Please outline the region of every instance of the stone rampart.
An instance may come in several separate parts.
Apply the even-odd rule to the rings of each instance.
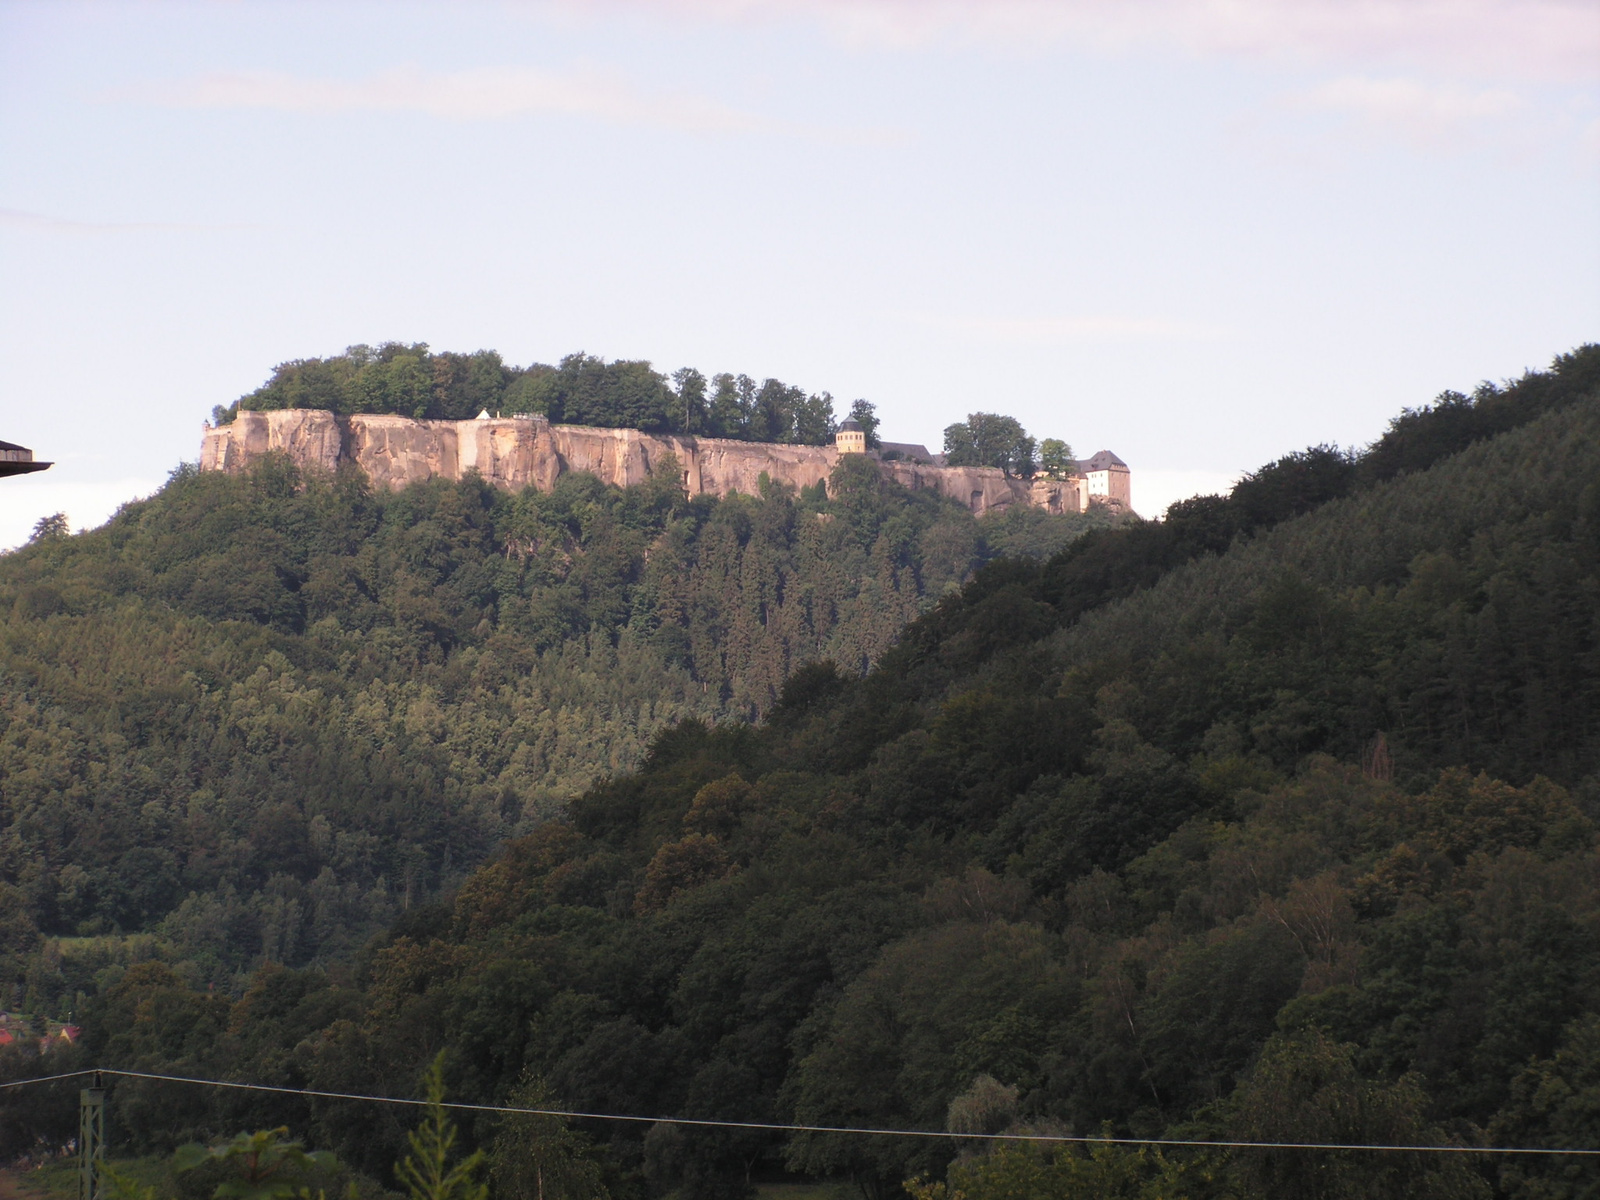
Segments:
[[[562,474],[587,470],[611,485],[628,486],[643,482],[668,454],[676,456],[689,494],[758,494],[760,475],[799,489],[827,480],[840,456],[834,448],[647,434],[634,430],[551,424],[540,416],[436,422],[379,414],[340,416],[321,410],[290,409],[265,412],[240,411],[233,422],[203,431],[200,469],[238,472],[269,451],[281,451],[302,467],[332,471],[346,461],[360,466],[374,486],[394,490],[437,475],[454,481],[474,470],[492,485],[514,491],[530,485],[548,491]],[[977,516],[1021,503],[1056,512],[1082,512],[1088,505],[1082,480],[1016,480],[993,468],[943,467],[894,461],[879,464],[886,475],[907,488],[934,490],[969,507]]]

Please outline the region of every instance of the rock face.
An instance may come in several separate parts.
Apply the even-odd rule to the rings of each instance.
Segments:
[[[435,422],[374,413],[343,416],[320,410],[291,409],[266,412],[240,411],[233,423],[203,430],[200,469],[240,472],[267,452],[280,451],[302,467],[330,471],[348,461],[362,468],[373,485],[394,490],[437,475],[456,481],[472,470],[497,487],[516,491],[530,485],[548,491],[563,473],[587,470],[609,484],[627,486],[643,482],[668,455],[675,456],[689,494],[758,494],[760,476],[797,488],[826,481],[840,456],[835,448],[646,434],[636,430],[554,425],[539,416]],[[886,475],[910,489],[930,489],[960,502],[979,515],[1019,504],[1059,513],[1084,512],[1089,501],[1082,480],[1013,479],[994,468],[944,467],[892,461],[879,464]]]

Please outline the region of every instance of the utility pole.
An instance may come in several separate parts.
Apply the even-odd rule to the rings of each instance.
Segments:
[[[105,1092],[101,1075],[97,1070],[94,1077],[94,1086],[80,1090],[80,1122],[78,1142],[79,1164],[78,1200],[102,1200],[101,1167],[104,1154],[105,1130]]]

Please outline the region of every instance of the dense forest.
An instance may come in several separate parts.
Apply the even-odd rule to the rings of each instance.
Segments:
[[[431,819],[493,806],[495,752],[467,730],[521,686],[516,668],[478,665],[493,654],[498,628],[564,653],[598,628],[660,647],[639,612],[678,611],[656,600],[607,620],[575,583],[549,625],[551,607],[393,581],[375,593],[365,567],[313,588],[302,609],[269,605],[237,615],[263,665],[228,690],[236,733],[194,705],[219,687],[205,572],[165,542],[211,488],[227,491],[236,537],[271,513],[296,514],[293,545],[316,546],[317,508],[341,487],[377,510],[351,558],[369,552],[397,576],[454,560],[438,547],[473,544],[471,488],[431,488],[379,502],[351,482],[294,481],[279,467],[242,480],[180,476],[151,505],[73,539],[47,539],[6,561],[8,837],[40,848],[7,859],[9,945],[36,1006],[72,999],[87,1030],[83,1046],[39,1057],[30,1048],[0,1059],[12,1075],[79,1062],[333,1090],[416,1095],[421,1067],[444,1051],[451,1094],[482,1103],[538,1096],[592,1112],[951,1131],[966,1141],[591,1122],[562,1134],[588,1196],[744,1197],[762,1180],[812,1176],[852,1184],[866,1197],[1586,1197],[1600,1187],[1594,1162],[1563,1157],[992,1147],[972,1136],[1013,1129],[1245,1140],[1591,1147],[1600,1143],[1600,346],[1504,387],[1487,386],[1399,416],[1375,446],[1357,455],[1322,446],[1268,465],[1228,495],[1175,505],[1162,522],[1091,531],[1045,556],[1009,555],[983,565],[872,655],[812,639],[761,679],[776,698],[757,725],[682,707],[635,771],[618,771],[528,824],[446,894],[420,889],[387,930],[343,959],[295,968],[276,945],[251,948],[259,967],[235,988],[149,950],[95,959],[91,939],[51,937],[37,927],[34,865],[85,856],[56,808],[98,802],[126,823],[98,836],[131,837],[140,822],[167,820],[153,849],[190,837],[204,863],[221,862],[201,836],[280,776],[375,769],[385,758],[361,721],[387,721],[393,743],[437,756],[406,760]],[[186,1139],[284,1124],[377,1178],[403,1149],[403,1121],[354,1102],[208,1093],[184,1085],[124,1081],[113,1096],[115,1125],[130,1148],[160,1153]],[[895,570],[925,572],[940,519],[863,475],[835,479],[835,496],[739,500],[731,511],[791,515],[802,536],[847,537],[884,597]],[[365,793],[333,776],[313,794],[286,786],[263,828],[294,827],[288,847],[326,853],[334,811],[359,809]],[[162,762],[259,764],[206,799],[148,801],[157,781],[131,769],[158,746]],[[154,646],[162,679],[111,668],[113,642],[67,636],[97,605],[127,604],[131,642]],[[695,512],[667,489],[592,494],[622,531],[629,514]],[[1,1127],[13,1147],[60,1134],[63,1107],[11,1104]],[[516,526],[526,552],[487,542],[495,571],[532,570],[558,543],[538,523]],[[483,511],[506,522],[571,500],[482,496]],[[672,523],[645,526],[642,598]],[[97,734],[111,764],[86,751],[86,714],[119,702]],[[469,1139],[493,1148],[508,1127],[487,1114],[468,1120]],[[427,681],[427,704],[364,698]],[[306,674],[298,695],[274,692],[280,672]],[[729,621],[710,642],[725,656],[739,636]],[[667,639],[699,671],[700,643]],[[216,898],[205,881],[185,902],[196,912]],[[111,552],[142,537],[136,567]]]
[[[655,730],[679,718],[754,720],[767,711],[794,665],[822,657],[860,673],[892,643],[904,623],[995,555],[1046,555],[1109,516],[1058,517],[1027,508],[979,520],[955,503],[888,484],[866,460],[849,460],[824,494],[686,498],[673,470],[627,492],[572,474],[550,494],[435,481],[396,494],[370,491],[358,474],[302,479],[290,463],[271,459],[243,477],[181,469],[154,498],[127,508],[103,529],[70,538],[46,521],[33,545],[0,559],[0,886],[7,912],[54,939],[43,959],[24,953],[32,934],[0,946],[0,1007],[64,1014],[101,968],[129,954],[158,952],[219,986],[261,959],[298,965],[347,956],[397,912],[450,885],[506,836],[533,828],[599,776],[634,768]]]

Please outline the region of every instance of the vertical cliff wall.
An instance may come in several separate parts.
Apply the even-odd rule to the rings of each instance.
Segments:
[[[627,486],[643,482],[668,455],[675,456],[690,494],[757,494],[761,474],[797,489],[827,480],[840,455],[832,448],[646,434],[636,430],[556,425],[537,417],[435,422],[374,413],[339,417],[323,410],[240,411],[233,423],[203,430],[200,469],[239,472],[268,451],[280,451],[303,467],[330,471],[346,461],[360,466],[374,486],[396,489],[437,475],[454,480],[473,470],[493,485],[515,491],[529,485],[548,491],[563,473],[587,470],[609,484]],[[969,507],[977,515],[1020,504],[1058,512],[1082,512],[1089,502],[1081,479],[1030,481],[1010,478],[993,468],[940,467],[895,461],[880,464],[885,474],[907,488],[934,490]]]

